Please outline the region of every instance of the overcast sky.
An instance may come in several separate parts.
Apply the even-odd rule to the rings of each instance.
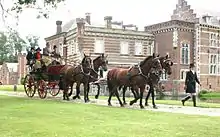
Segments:
[[[122,21],[127,24],[133,24],[138,25],[141,30],[144,26],[165,21],[170,20],[170,16],[171,16],[176,4],[178,3],[178,0],[117,0],[66,0],[66,5],[62,5],[55,11],[50,14],[50,18],[46,20],[47,19],[36,19],[37,12],[33,10],[26,10],[20,15],[20,19],[18,29],[21,35],[24,36],[31,34],[37,35],[41,37],[40,43],[42,48],[45,45],[44,38],[45,37],[55,34],[56,29],[55,20],[62,20],[64,25],[68,20],[78,17],[83,17],[86,12],[91,12],[91,21],[101,24],[104,23],[104,16],[108,15],[113,17],[113,21]],[[200,12],[203,11],[210,11],[215,12],[220,15],[220,0],[187,0],[188,4],[190,4],[192,8]],[[10,6],[12,0],[5,0],[5,6]],[[4,29],[3,28],[2,21],[1,19],[0,26],[0,30]]]

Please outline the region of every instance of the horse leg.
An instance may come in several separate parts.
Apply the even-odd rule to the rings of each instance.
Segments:
[[[152,84],[150,84],[150,92],[152,95],[152,104],[154,109],[157,109],[157,105],[156,107],[155,102],[154,98],[155,100],[154,88]]]
[[[97,85],[98,91],[97,90],[97,95],[95,95],[95,99],[98,99],[100,92],[100,85],[98,84],[94,84]]]
[[[68,83],[65,87],[64,92],[64,98],[66,98],[67,101],[69,101],[68,90],[69,85]],[[64,100],[65,100],[66,99],[64,99]]]
[[[68,93],[69,98],[72,94],[73,90],[73,83],[70,84],[71,89],[69,95]]]
[[[88,102],[87,98],[88,100],[87,94],[87,90],[88,86],[87,85],[88,83],[86,81],[84,84],[83,82],[84,90],[84,100],[86,104]]]
[[[111,101],[111,99],[114,93],[113,91],[113,87],[114,89],[113,85],[110,80],[107,80],[107,83],[109,91],[108,105],[108,106],[112,106]]]
[[[132,105],[137,102],[137,101],[140,97],[141,96],[136,96],[136,98],[134,100],[130,101],[130,105]],[[132,88],[133,92],[138,93],[139,91],[138,92],[139,88],[138,87],[134,87]],[[137,95],[137,94],[136,93],[136,95]]]
[[[148,101],[148,100],[150,96],[150,92],[151,94],[150,90],[149,90],[147,95],[145,99],[145,106],[149,106]]]
[[[87,94],[86,95],[88,103],[90,100],[89,101],[89,96],[90,86],[88,82],[87,87]]]
[[[143,109],[144,109],[144,107],[142,103],[143,95],[143,93],[145,89],[145,87],[140,87],[140,108]]]
[[[125,107],[124,106],[121,100],[120,99],[119,94],[116,86],[114,89],[114,92],[118,100],[121,107]]]
[[[76,94],[77,95],[73,96],[73,101],[74,99],[75,101],[76,97],[77,99],[80,93],[80,83],[77,83],[76,88]]]
[[[125,93],[127,89],[127,87],[125,85],[123,88],[123,104],[126,105],[127,104],[125,98]]]

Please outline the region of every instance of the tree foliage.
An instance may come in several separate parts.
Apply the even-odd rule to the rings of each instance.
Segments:
[[[40,37],[32,35],[28,35],[26,38],[28,42],[27,45],[29,46],[26,48],[35,47],[35,48],[39,47],[39,42],[38,44],[39,38]]]
[[[9,34],[2,32],[0,32],[0,62],[17,62],[17,53],[21,52],[24,47],[26,46],[26,42],[19,36],[18,32],[10,33]]]
[[[7,7],[9,8],[4,7],[3,0],[0,0],[0,8],[2,11],[2,18],[7,18],[9,16],[14,16],[15,18],[19,18],[19,14],[23,12],[25,9],[29,9],[30,8],[38,10],[39,14],[35,17],[39,18],[43,17],[45,18],[49,18],[49,14],[50,10],[55,8],[56,9],[59,3],[66,1],[64,0],[32,0],[15,0],[15,1],[12,6],[13,7]]]

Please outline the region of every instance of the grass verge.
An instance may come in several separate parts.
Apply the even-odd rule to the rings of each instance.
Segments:
[[[0,85],[0,91],[14,91],[14,85]],[[17,91],[20,92],[24,92],[24,86],[22,85],[17,85]]]
[[[146,111],[129,109],[98,106],[89,104],[67,103],[61,102],[54,100],[37,100],[4,96],[0,96],[0,105],[1,109],[0,118],[0,137],[9,137],[13,136],[20,137],[53,137],[57,136],[62,137],[110,137],[114,136],[121,137],[171,137],[169,136],[178,137],[182,137],[191,135],[195,137],[216,137],[220,135],[220,129],[219,124],[220,120],[219,117],[195,116],[180,114]]]

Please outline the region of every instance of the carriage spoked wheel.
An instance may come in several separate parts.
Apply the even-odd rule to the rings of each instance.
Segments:
[[[32,75],[28,74],[25,76],[24,83],[24,88],[25,92],[28,97],[33,97],[36,91],[36,87],[35,83],[34,78]]]
[[[53,84],[51,85],[50,86],[50,94],[53,96],[57,96],[59,94],[60,90],[59,86],[57,84]]]
[[[39,80],[38,83],[38,94],[41,99],[42,99],[46,98],[47,94],[47,83],[43,80]]]

